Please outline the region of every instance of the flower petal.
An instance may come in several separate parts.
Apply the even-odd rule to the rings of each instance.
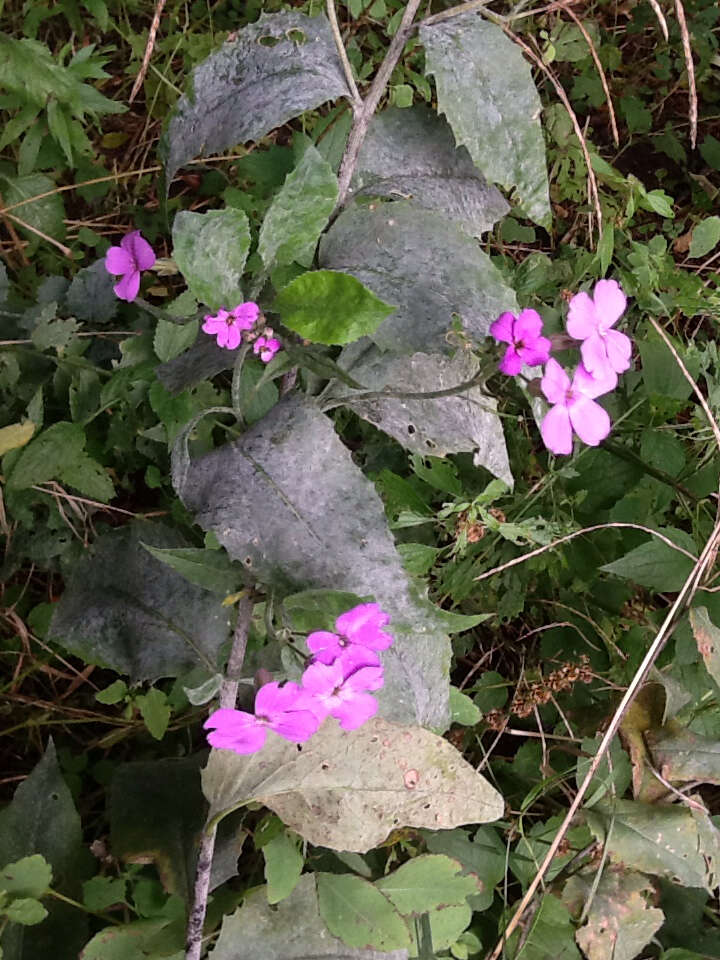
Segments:
[[[602,377],[606,376],[606,371],[611,367],[607,356],[606,341],[605,337],[596,332],[585,339],[581,346],[581,354],[583,363],[588,372],[593,376]]]
[[[219,749],[227,749],[242,755],[255,753],[264,746],[267,735],[266,727],[258,724],[257,726],[250,726],[230,732],[220,731],[213,731],[207,735],[207,740],[210,745]]]
[[[513,331],[515,343],[521,340],[525,342],[536,340],[541,335],[543,323],[542,319],[535,309],[526,308],[521,311],[515,323]]]
[[[228,346],[229,332],[230,328],[225,322],[216,330],[217,345],[222,348],[227,348]]]
[[[632,343],[629,337],[618,331],[610,330],[605,334],[607,356],[611,367],[616,373],[621,373],[628,369],[631,365]]]
[[[569,415],[572,426],[577,434],[583,442],[590,446],[596,446],[607,437],[611,429],[611,423],[608,413],[595,401],[585,397],[580,397],[571,403],[569,410]]]
[[[565,406],[558,404],[551,409],[544,417],[540,426],[542,438],[545,445],[550,451],[557,455],[566,455],[572,453],[572,430],[568,411]]]
[[[345,701],[333,707],[329,713],[339,721],[343,729],[349,731],[359,727],[377,713],[378,702],[370,693],[359,693],[351,699]]]
[[[202,326],[203,331],[211,335],[215,335],[223,328],[227,326],[226,322],[218,316],[207,315],[204,319],[204,322]]]
[[[572,391],[592,399],[596,398],[610,392],[616,388],[618,381],[617,374],[607,365],[596,374],[592,374],[585,368],[583,364],[579,364],[573,377],[572,386]]]
[[[380,689],[384,684],[384,672],[382,666],[365,666],[355,670],[348,676],[343,685],[343,694],[347,691],[355,693]]]
[[[598,317],[600,330],[604,332],[614,325],[625,311],[627,304],[627,299],[619,284],[615,280],[607,279],[601,279],[596,284],[593,293],[593,298],[597,317]]]
[[[513,344],[507,347],[503,357],[498,366],[499,370],[509,376],[514,376],[518,374],[522,368],[523,362],[521,357]]]
[[[257,692],[255,700],[255,713],[259,716],[271,716],[295,709],[302,692],[298,684],[291,682],[283,684],[273,681],[260,687]]]
[[[514,339],[513,334],[515,319],[514,315],[509,312],[503,312],[490,326],[489,333],[497,342],[512,343]]]
[[[239,324],[241,329],[248,330],[252,328],[258,318],[260,311],[258,305],[252,301],[248,301],[240,304],[233,309],[232,313]]]
[[[136,270],[131,270],[131,272],[125,274],[119,282],[114,285],[113,289],[118,298],[131,302],[137,297],[140,285],[140,273]]]
[[[344,678],[343,667],[337,659],[330,665],[317,662],[311,663],[304,671],[301,682],[303,690],[318,697],[331,695],[334,689],[342,685]]]
[[[131,272],[134,268],[132,259],[130,255],[126,250],[119,246],[113,246],[108,249],[105,256],[105,267],[108,273],[118,276]]]
[[[308,710],[296,710],[286,712],[280,717],[269,723],[270,729],[286,739],[293,742],[302,743],[306,741],[316,732],[322,720],[321,716]]]
[[[594,302],[586,292],[581,292],[572,297],[569,304],[569,309],[566,326],[568,332],[574,339],[584,340],[598,329],[599,321],[596,311]]]
[[[547,363],[541,382],[541,389],[544,395],[551,404],[564,404],[566,401],[566,396],[570,386],[570,380],[566,372],[557,361],[551,358]]]
[[[234,322],[230,324],[226,324],[227,334],[225,346],[231,350],[235,350],[240,344],[242,337],[241,331],[237,323]]]
[[[139,230],[126,235],[121,242],[121,246],[128,252],[133,259],[137,269],[141,270],[147,270],[154,266],[156,260],[154,251],[150,245],[142,236]]]
[[[340,645],[339,638],[336,634],[326,631],[316,631],[309,634],[307,638],[307,645],[317,661],[324,664],[331,664],[344,651]]]
[[[517,351],[523,363],[529,366],[535,366],[547,363],[550,357],[551,341],[547,338],[539,336],[529,345],[518,348]]]

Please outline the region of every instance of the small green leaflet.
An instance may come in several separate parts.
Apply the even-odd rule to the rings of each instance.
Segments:
[[[698,223],[693,229],[689,252],[690,258],[698,258],[703,257],[711,251],[720,241],[720,216],[714,216],[708,217]]]

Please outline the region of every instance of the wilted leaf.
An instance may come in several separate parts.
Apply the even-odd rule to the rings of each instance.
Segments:
[[[664,779],[673,782],[681,782],[696,781],[720,784],[720,742],[701,735],[684,728],[674,725],[667,728],[647,731],[646,738],[654,761],[654,765]]]
[[[315,878],[311,873],[302,877],[290,896],[275,907],[268,906],[266,891],[262,888],[256,889],[245,897],[241,908],[231,915],[225,917],[217,943],[211,954],[211,960],[318,960],[407,960],[408,954],[406,949],[383,952],[348,947],[329,933],[319,912]]]
[[[475,236],[487,231],[510,210],[509,205],[497,189],[487,184],[464,147],[456,148],[452,132],[446,121],[427,106],[419,104],[410,109],[390,108],[373,117],[359,157],[351,188],[353,193],[412,200],[414,204],[444,215]]]
[[[295,169],[288,175],[266,214],[259,233],[258,250],[266,267],[289,264],[293,262],[309,267],[312,263],[318,240],[334,208],[338,195],[337,179],[330,166],[314,146],[308,145]]]
[[[328,420],[311,400],[295,395],[285,398],[239,440],[194,461],[178,491],[202,528],[214,530],[232,558],[240,560],[251,575],[284,594],[308,588],[335,589],[373,598],[391,615],[391,630],[396,642],[384,653],[385,687],[379,693],[381,715],[398,722],[409,722],[445,729],[448,717],[448,641],[440,618],[421,590],[407,575],[387,527],[383,506],[371,482],[357,468]]]
[[[423,456],[443,457],[450,453],[473,452],[473,465],[484,467],[512,487],[513,483],[501,422],[496,412],[497,401],[482,392],[481,386],[474,386],[455,395],[423,399],[401,397],[375,398],[367,400],[353,400],[348,404],[354,412],[391,436],[408,449]],[[401,393],[425,393],[450,389],[468,381],[477,373],[478,363],[460,350],[452,359],[442,354],[417,353],[410,356],[396,356],[382,352],[366,342],[352,351],[357,355],[365,347],[356,363],[351,363],[353,354],[349,351],[339,361],[370,391],[388,390]],[[335,392],[334,396],[352,398],[353,392],[344,388]]]
[[[474,877],[462,875],[462,864],[442,854],[426,854],[412,859],[391,873],[376,881],[375,885],[391,902],[402,915],[417,915],[450,906],[464,904],[468,898],[478,892],[478,885]]]
[[[366,851],[384,841],[391,830],[404,826],[450,828],[466,822],[481,823],[498,819],[503,813],[503,799],[492,786],[467,763],[449,742],[419,727],[403,727],[375,717],[357,730],[345,733],[333,719],[327,719],[317,734],[299,751],[296,746],[271,733],[263,750],[249,757],[222,750],[213,750],[203,775],[203,790],[210,803],[210,819],[217,819],[240,805],[255,800],[269,807],[290,827],[311,843],[339,850]]]
[[[715,682],[720,685],[720,630],[711,621],[706,607],[702,606],[691,608],[689,618],[693,634],[707,671]]]
[[[179,167],[202,153],[216,153],[248,140],[258,140],[290,119],[329,100],[350,95],[327,19],[319,16],[311,18],[294,11],[275,14],[262,14],[258,20],[241,30],[194,70],[190,83],[191,93],[180,99],[161,145],[168,185]]]
[[[215,673],[218,650],[228,634],[229,625],[226,613],[216,597],[191,584],[181,575],[152,557],[142,544],[185,546],[183,539],[176,531],[159,524],[136,522],[130,526],[110,531],[98,537],[86,556],[75,565],[53,617],[48,636],[88,662],[106,665],[136,682],[183,674],[199,664]]]
[[[54,889],[68,897],[80,899],[83,882],[94,868],[92,858],[84,847],[80,819],[58,764],[54,744],[49,741],[45,754],[30,774],[17,789],[12,802],[0,812],[0,864],[9,864],[29,857],[35,865],[37,853],[49,864],[52,871]],[[47,899],[49,915],[43,922],[31,927],[8,926],[2,936],[3,960],[34,960],[41,957],[52,957],[58,960],[76,960],[79,951],[87,937],[87,918],[81,911],[57,899]],[[32,877],[26,877],[27,882],[36,889],[47,874],[35,874],[33,865]],[[25,892],[31,895],[34,891],[29,888]]]
[[[229,208],[221,210],[213,210],[203,214],[182,210],[176,215],[173,225],[173,256],[193,296],[214,311],[222,307],[232,309],[242,301],[241,280],[250,246],[250,232],[248,217],[242,210]]]
[[[649,730],[661,726],[663,721],[663,690],[661,684],[652,682],[644,685],[627,711],[620,726],[619,734],[628,751],[632,768],[633,797],[650,802],[666,793],[666,789],[649,770],[646,761],[648,754],[645,736]]]
[[[7,426],[0,429],[0,456],[10,451],[24,446],[29,442],[33,435],[35,430],[35,425],[31,420],[27,420],[21,423],[15,423]]]
[[[587,921],[576,933],[576,940],[588,960],[632,960],[639,955],[662,925],[665,919],[662,911],[650,905],[654,889],[648,878],[640,874],[616,869],[605,869],[596,888],[596,871],[574,875],[565,885],[562,896],[563,901],[574,916],[579,919],[587,902],[592,898]]]
[[[458,315],[466,332],[478,341],[487,335],[490,324],[505,310],[517,311],[515,295],[491,261],[474,240],[459,228],[433,213],[404,202],[379,203],[373,208],[352,207],[341,214],[320,243],[320,262],[322,266],[352,274],[383,300],[396,306],[395,312],[383,322],[371,338],[381,349],[401,353],[449,351],[446,335],[453,325],[453,316]]]
[[[600,567],[601,571],[624,578],[659,592],[680,590],[693,567],[694,561],[684,553],[672,548],[654,536],[650,541],[644,543],[630,551],[619,559]],[[694,542],[688,534],[678,529],[658,531],[692,554],[696,550]]]
[[[478,14],[471,13],[432,25],[421,26],[420,35],[426,54],[426,72],[435,76],[439,112],[446,114],[458,145],[466,146],[473,160],[488,179],[510,190],[515,188],[523,211],[537,223],[549,228],[551,217],[544,141],[539,118],[542,107],[530,68],[517,45],[507,37],[499,26],[488,22]]]

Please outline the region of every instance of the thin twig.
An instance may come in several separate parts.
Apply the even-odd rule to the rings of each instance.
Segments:
[[[662,10],[657,0],[648,0],[659,22],[665,41],[669,41],[669,34],[666,20]]]
[[[679,546],[667,537],[657,531],[643,525],[626,522],[609,522],[611,523],[598,524],[575,531],[552,542],[513,559],[474,578],[476,582],[495,575],[565,543],[579,536],[602,529],[630,528],[639,530],[657,537],[668,546],[686,556],[695,563],[696,559],[690,552]]]
[[[613,103],[605,73],[591,37],[581,20],[569,6],[563,5],[562,9],[574,22],[582,34],[589,48],[597,70],[600,77],[608,106],[611,129],[614,142],[617,148],[619,145],[619,138],[614,108]]]
[[[141,67],[133,86],[128,102],[132,104],[140,89],[147,73],[154,47],[159,26],[161,16],[166,0],[157,0],[155,9],[148,36],[147,42]]]
[[[676,14],[680,30],[688,79],[689,112],[690,128],[690,138],[692,150],[696,148],[697,132],[698,110],[694,65],[689,33],[686,20],[684,8],[681,0],[675,0]]]
[[[202,950],[202,935],[206,912],[217,827],[214,825],[203,833],[197,860],[192,908],[188,920],[185,960],[199,960]],[[233,709],[236,704],[239,679],[245,655],[253,608],[253,603],[249,591],[239,599],[236,624],[231,651],[226,669],[226,675],[221,685],[219,694],[220,708],[225,709]]]
[[[66,246],[52,237],[13,214],[9,212],[7,207],[0,212],[0,214],[4,217],[13,221],[23,228],[28,230],[47,242],[51,243],[62,252],[64,256],[72,259],[72,251]]]
[[[596,772],[617,732],[626,713],[643,684],[651,668],[670,634],[680,612],[690,603],[705,570],[715,553],[720,537],[720,521],[715,526],[700,555],[660,628],[615,712],[581,785],[541,865],[493,951],[488,956],[487,960],[498,960],[508,939],[517,927],[539,888],[586,794]]]
[[[399,60],[412,29],[412,22],[422,0],[408,0],[399,28],[392,40],[360,110],[356,114],[348,139],[340,167],[338,182],[339,191],[336,210],[340,209],[344,204],[359,155],[360,150],[367,134],[370,122],[382,96],[392,73]]]
[[[338,21],[334,0],[326,0],[326,8],[337,51],[342,64],[348,86],[352,95],[351,104],[355,116],[363,109],[363,102],[356,83],[343,41]]]

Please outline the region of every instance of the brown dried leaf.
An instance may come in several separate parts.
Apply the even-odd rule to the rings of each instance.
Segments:
[[[720,631],[711,621],[706,607],[700,606],[691,609],[689,615],[691,627],[700,653],[703,659],[706,668],[715,682],[720,684]]]

